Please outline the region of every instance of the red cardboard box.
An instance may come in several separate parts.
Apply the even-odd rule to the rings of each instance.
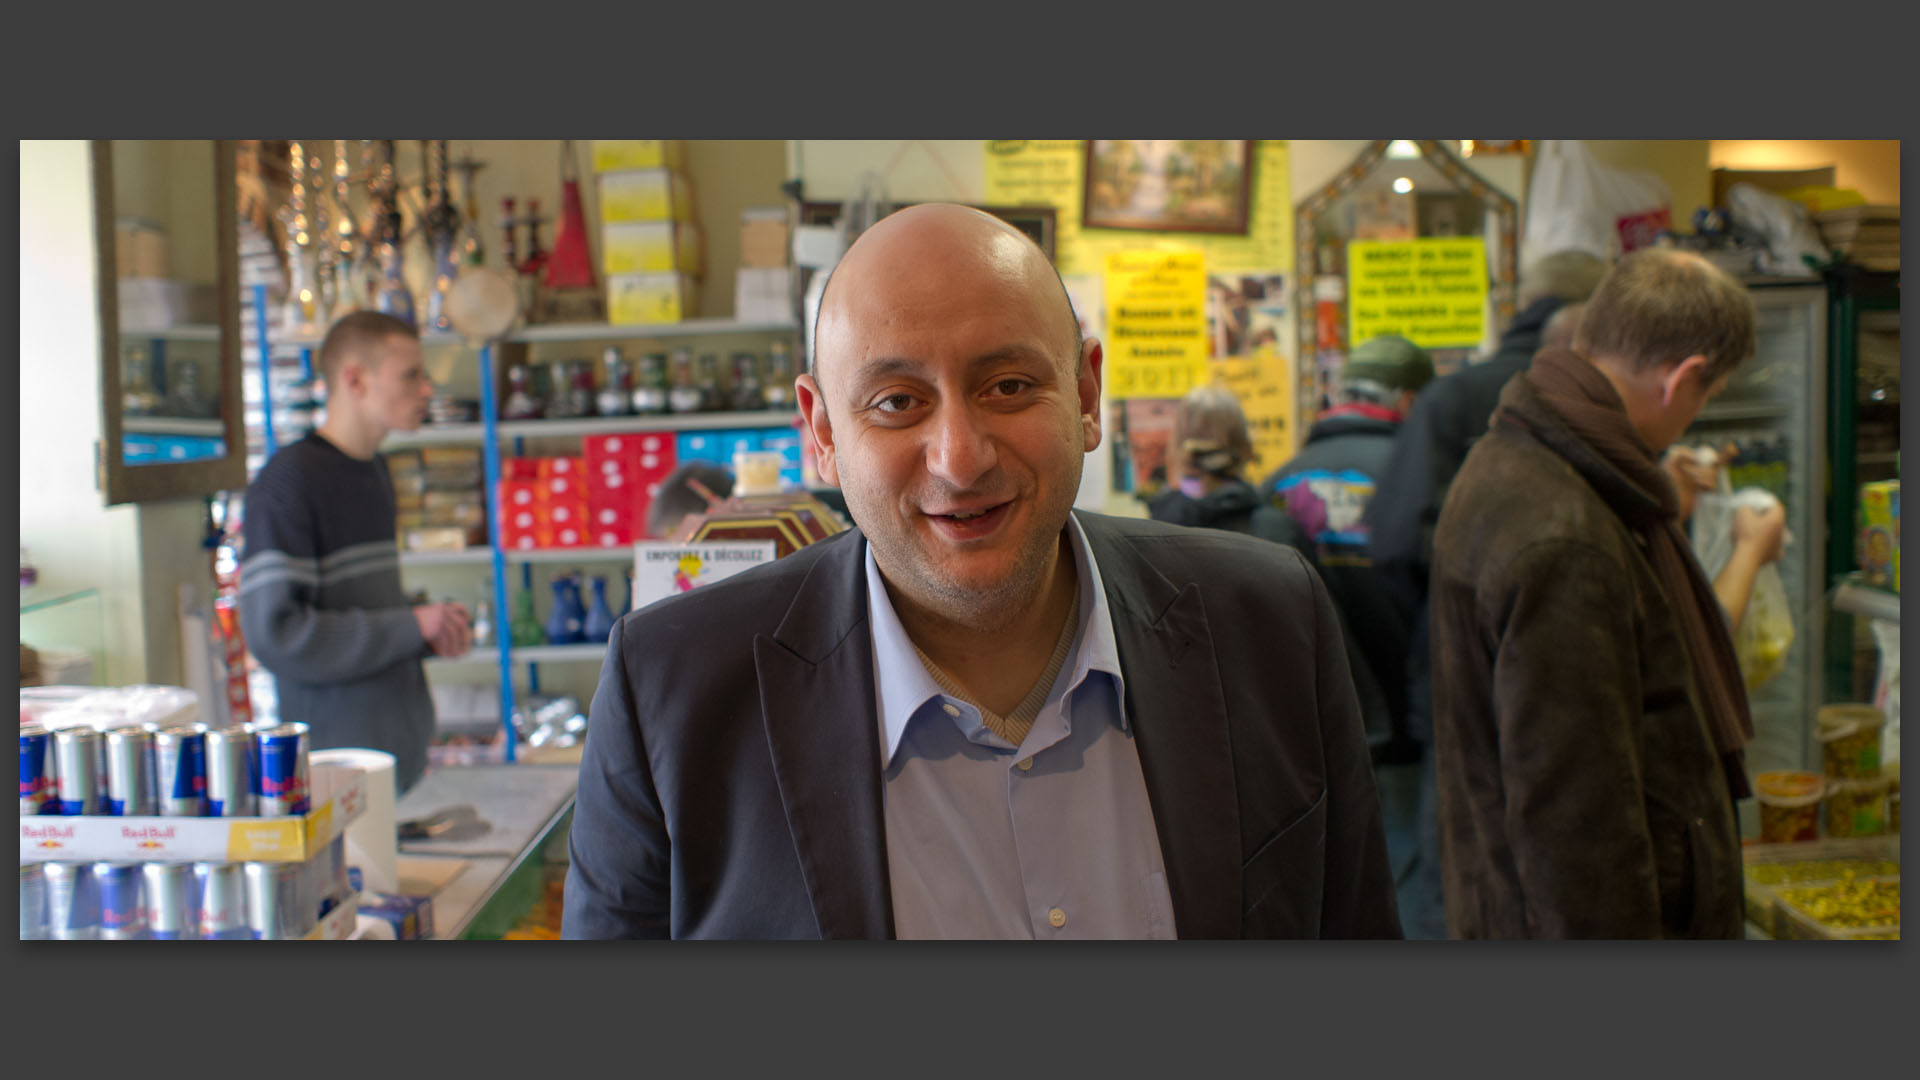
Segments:
[[[544,500],[550,503],[572,502],[584,500],[587,494],[587,476],[583,465],[579,471],[575,471],[543,477],[540,483],[541,493]]]
[[[546,523],[556,531],[564,527],[577,528],[584,527],[588,519],[588,507],[585,499],[569,499],[567,500],[550,500],[546,505]]]
[[[503,538],[510,532],[522,533],[545,528],[549,525],[545,504],[537,503],[530,506],[517,507],[506,510],[501,519],[502,534]]]
[[[500,506],[504,515],[512,515],[516,509],[531,508],[541,501],[540,487],[537,481],[502,480],[499,484]]]
[[[590,436],[583,439],[584,460],[589,473],[600,473],[611,462],[617,467],[624,467],[631,463],[637,463],[641,450],[642,435],[628,433],[599,436]]]
[[[592,535],[593,545],[603,547],[622,547],[629,546],[635,542],[636,536],[633,530],[625,526],[596,526]]]
[[[589,546],[588,532],[584,523],[578,525],[554,526],[551,531],[551,543],[547,546],[555,548],[567,548]]]
[[[550,529],[543,525],[531,528],[519,529],[503,523],[501,534],[503,548],[507,550],[526,551],[544,548],[552,546]]]
[[[507,457],[501,460],[501,477],[502,481],[533,482],[539,480],[539,458]]]
[[[539,459],[539,478],[543,481],[564,477],[577,478],[584,475],[586,471],[586,459],[582,457],[555,457]]]

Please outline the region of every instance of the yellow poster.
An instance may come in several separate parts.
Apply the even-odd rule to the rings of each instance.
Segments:
[[[1109,254],[1105,261],[1106,336],[1105,341],[1105,386],[1108,399],[1181,397],[1207,378],[1206,264],[1199,252],[1132,251]]]
[[[1245,236],[1081,228],[1086,147],[1083,140],[994,140],[983,143],[985,204],[999,206],[1049,206],[1056,211],[1055,264],[1064,275],[1101,273],[1108,254],[1146,249],[1201,252],[1212,271],[1293,271],[1293,211],[1285,140],[1259,140],[1254,143],[1249,232]]]
[[[1425,348],[1472,347],[1484,340],[1488,279],[1484,241],[1478,237],[1451,237],[1392,242],[1351,242],[1348,246],[1348,301],[1351,343],[1356,346],[1382,334],[1398,334]]]
[[[1256,484],[1292,457],[1297,449],[1293,429],[1293,366],[1283,357],[1269,349],[1249,356],[1217,358],[1211,361],[1211,376],[1235,393],[1243,409],[1256,456],[1254,464],[1249,468],[1249,479]]]

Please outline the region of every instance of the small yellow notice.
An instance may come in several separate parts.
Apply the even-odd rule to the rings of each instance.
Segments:
[[[1218,358],[1211,361],[1211,375],[1235,394],[1241,404],[1255,452],[1255,459],[1249,469],[1249,479],[1256,484],[1288,460],[1297,451],[1293,425],[1293,364],[1270,349],[1252,355]]]
[[[1198,252],[1153,251],[1114,252],[1105,261],[1106,328],[1104,385],[1108,399],[1181,397],[1208,378],[1206,327],[1206,275],[1204,257]]]
[[[1398,334],[1425,348],[1472,347],[1484,339],[1488,278],[1484,241],[1478,237],[1449,237],[1390,242],[1355,241],[1348,244],[1350,342],[1355,347],[1383,334]]]

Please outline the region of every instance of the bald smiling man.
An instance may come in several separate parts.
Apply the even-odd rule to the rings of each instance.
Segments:
[[[593,704],[572,829],[563,932],[567,938],[1134,938],[1400,937],[1371,767],[1337,620],[1321,582],[1291,549],[1243,536],[1074,511],[1084,455],[1100,446],[1101,344],[1080,338],[1066,295],[1043,253],[1014,228],[970,208],[924,204],[892,214],[864,232],[835,268],[817,320],[815,366],[795,386],[823,478],[842,489],[856,528],[776,562],[629,614],[616,625]]]

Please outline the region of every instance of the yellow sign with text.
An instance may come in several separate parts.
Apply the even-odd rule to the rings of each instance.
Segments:
[[[1110,401],[1132,398],[1179,398],[1207,379],[1206,274],[1204,257],[1198,252],[1136,251],[1111,253],[1105,263],[1106,328],[1105,342],[1105,392]]]
[[[1348,307],[1351,343],[1356,346],[1384,334],[1398,334],[1425,348],[1471,347],[1480,344],[1485,336],[1488,278],[1484,239],[1477,237],[1450,237],[1391,242],[1354,241],[1348,244]]]
[[[1268,349],[1252,355],[1220,358],[1211,361],[1211,372],[1214,378],[1234,393],[1241,404],[1255,452],[1255,459],[1249,470],[1249,480],[1256,484],[1292,457],[1297,448],[1293,428],[1293,369],[1288,360]]]
[[[999,206],[1047,206],[1055,209],[1055,263],[1062,275],[1101,274],[1105,257],[1117,252],[1143,249],[1200,251],[1215,272],[1292,271],[1294,264],[1292,203],[1287,141],[1262,139],[1255,144],[1250,182],[1250,221],[1246,235],[1214,235],[1194,233],[1160,233],[1081,226],[1086,147],[1083,140],[993,140],[983,143],[984,203]]]

